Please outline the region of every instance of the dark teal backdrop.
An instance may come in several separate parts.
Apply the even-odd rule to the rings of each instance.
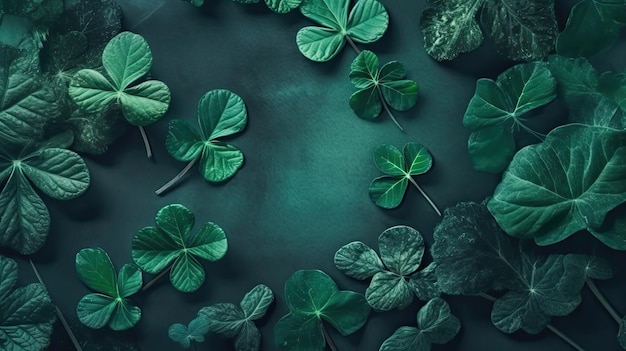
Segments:
[[[143,317],[135,329],[116,335],[125,340],[136,340],[143,351],[172,351],[180,348],[166,336],[170,323],[188,323],[201,307],[220,302],[238,302],[246,291],[262,282],[276,293],[276,303],[260,323],[264,350],[274,350],[273,325],[285,312],[284,281],[298,269],[324,269],[342,288],[364,293],[367,285],[342,275],[333,265],[334,252],[348,242],[360,240],[376,248],[378,235],[386,228],[404,223],[418,229],[431,246],[433,229],[439,218],[414,188],[410,188],[402,205],[394,211],[377,208],[368,197],[369,182],[380,174],[372,160],[372,150],[377,144],[388,143],[400,147],[410,140],[424,144],[434,156],[433,170],[416,179],[442,210],[460,201],[481,201],[492,192],[500,177],[473,171],[465,148],[469,133],[460,123],[478,77],[494,78],[512,64],[500,58],[489,40],[478,50],[448,63],[438,63],[426,55],[418,22],[426,1],[406,0],[382,0],[390,15],[390,27],[380,42],[360,48],[377,52],[382,63],[395,59],[405,63],[409,78],[418,82],[421,91],[416,108],[395,115],[407,131],[402,134],[384,113],[374,122],[358,119],[347,104],[353,89],[348,78],[350,64],[356,55],[348,45],[335,59],[326,63],[313,63],[300,54],[294,41],[297,30],[311,23],[297,12],[286,15],[272,14],[263,4],[246,6],[227,0],[209,0],[201,10],[179,0],[119,0],[125,14],[124,28],[145,36],[154,53],[153,77],[165,82],[172,90],[172,103],[165,119],[147,128],[155,153],[154,161],[146,159],[138,130],[132,128],[102,157],[87,157],[92,179],[90,190],[83,197],[65,203],[49,201],[52,220],[51,233],[43,250],[34,257],[55,301],[76,328],[75,304],[88,290],[77,279],[74,268],[74,255],[82,248],[100,246],[108,252],[117,268],[130,261],[131,237],[143,226],[153,225],[156,212],[166,204],[182,203],[196,214],[197,224],[212,220],[225,229],[230,247],[223,260],[206,265],[207,280],[197,293],[185,295],[174,290],[167,280],[134,298],[142,308]],[[195,170],[179,187],[159,198],[153,192],[186,166],[168,156],[164,146],[168,119],[183,118],[195,122],[198,100],[206,91],[219,88],[230,89],[245,99],[250,119],[246,130],[228,140],[245,152],[245,165],[235,177],[223,185],[210,185]],[[445,297],[462,323],[462,331],[453,342],[434,350],[487,351],[563,351],[571,349],[548,331],[537,336],[501,334],[490,322],[490,303],[479,298]],[[583,304],[570,317],[552,322],[589,350],[617,350],[615,324],[586,290]],[[401,325],[414,325],[419,302],[402,311],[372,314],[366,327],[348,338],[330,331],[340,351],[374,351]],[[612,281],[597,283],[620,311],[626,311],[623,257],[599,246],[595,250],[611,256],[617,275]],[[541,110],[533,125],[544,132],[565,116],[561,106],[553,104]],[[198,350],[233,350],[231,341],[212,336]],[[624,52],[616,49],[604,68],[623,69]],[[60,328],[54,336],[52,350],[72,349]],[[573,238],[566,247],[588,254],[590,240]],[[565,19],[573,0],[558,4],[559,19]],[[20,265],[24,282],[32,278],[25,265]],[[94,333],[96,340],[108,332]]]

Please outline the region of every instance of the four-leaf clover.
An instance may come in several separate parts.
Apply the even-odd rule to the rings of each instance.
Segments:
[[[394,145],[380,145],[375,148],[374,153],[374,161],[378,169],[387,175],[372,180],[369,190],[370,199],[378,206],[389,209],[397,207],[401,203],[407,188],[410,181],[426,199],[439,216],[442,216],[440,211],[413,178],[413,176],[424,174],[432,167],[432,157],[426,148],[421,144],[410,142],[405,145],[402,154]]]
[[[80,322],[91,328],[98,329],[107,325],[113,330],[124,330],[133,327],[141,318],[141,309],[126,299],[140,290],[142,285],[142,274],[140,269],[132,264],[125,264],[116,276],[115,269],[107,253],[102,248],[88,248],[80,251],[76,256],[76,271],[81,281],[96,293],[91,293],[81,298],[77,306],[77,314]]]
[[[244,161],[243,153],[235,146],[222,142],[216,139],[237,133],[243,130],[247,123],[247,113],[245,105],[241,97],[228,90],[219,89],[207,92],[200,100],[198,108],[198,121],[200,128],[200,134],[185,120],[177,119],[171,120],[169,124],[169,130],[166,140],[166,147],[171,156],[180,161],[190,162],[180,174],[156,191],[157,196],[161,194],[177,183],[199,159],[200,163],[200,172],[208,182],[222,182],[233,176],[242,166]]]
[[[195,217],[191,211],[181,204],[170,204],[159,210],[156,216],[156,226],[143,228],[136,233],[132,242],[132,256],[135,263],[144,271],[153,274],[159,273],[169,267],[171,284],[178,290],[184,292],[192,292],[198,289],[204,281],[205,277],[204,269],[198,260],[200,258],[213,262],[222,258],[227,250],[227,240],[224,232],[221,227],[211,222],[206,222],[197,233],[192,233]]]
[[[380,259],[375,251],[360,241],[352,242],[339,249],[334,256],[334,261],[337,268],[345,274],[356,279],[363,280],[373,278],[365,294],[367,301],[375,310],[386,311],[397,308],[402,309],[408,306],[413,300],[414,293],[421,300],[426,301],[440,295],[434,274],[436,265],[432,264],[417,273],[424,253],[424,240],[419,232],[409,226],[395,226],[384,231],[379,237]]]
[[[328,339],[323,325],[323,321],[327,322],[335,328],[344,336],[354,333],[366,323],[371,309],[363,295],[349,291],[339,291],[334,281],[324,272],[317,270],[301,270],[294,273],[287,281],[285,285],[285,297],[290,313],[282,317],[275,326],[275,342],[278,350],[309,351],[324,351]]]
[[[379,59],[372,51],[363,50],[352,63],[349,77],[353,85],[359,90],[350,97],[350,106],[359,117],[365,119],[373,119],[379,116],[383,107],[387,110],[394,123],[402,130],[402,128],[389,110],[387,104],[396,110],[405,111],[411,108],[416,104],[418,91],[417,83],[411,80],[404,79],[406,74],[403,64],[397,61],[388,62],[379,69]]]
[[[296,42],[301,53],[310,60],[321,62],[328,61],[337,55],[345,45],[346,41],[356,48],[354,42],[365,44],[375,42],[383,36],[389,24],[389,16],[383,5],[377,0],[358,0],[348,15],[350,0],[303,0],[300,9],[304,16],[322,25],[324,27],[312,26],[303,28],[297,33]]]

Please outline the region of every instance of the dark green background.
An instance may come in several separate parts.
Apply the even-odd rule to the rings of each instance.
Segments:
[[[491,194],[500,177],[472,171],[466,147],[468,132],[460,123],[478,77],[494,78],[512,64],[498,57],[489,40],[479,50],[447,63],[438,63],[426,55],[418,23],[425,1],[382,0],[391,17],[388,31],[379,43],[360,47],[378,53],[382,64],[393,59],[405,63],[409,78],[417,81],[421,91],[416,108],[396,116],[407,132],[402,134],[384,113],[374,122],[361,120],[349,109],[348,98],[354,90],[348,78],[350,64],[356,55],[348,45],[335,59],[326,63],[313,63],[300,54],[294,41],[297,30],[312,23],[297,12],[286,15],[272,14],[263,4],[246,6],[227,0],[209,0],[201,10],[178,0],[119,0],[125,14],[124,28],[145,36],[154,53],[153,77],[165,82],[172,90],[172,103],[165,119],[147,128],[155,153],[154,160],[147,160],[137,128],[132,128],[102,157],[86,157],[93,181],[86,195],[68,202],[47,201],[53,221],[46,247],[34,257],[55,302],[77,329],[75,305],[88,290],[76,277],[73,257],[82,248],[100,246],[108,252],[117,268],[130,261],[131,238],[141,227],[153,225],[156,212],[167,203],[182,203],[195,213],[197,226],[210,220],[225,228],[230,248],[222,261],[205,265],[207,278],[200,290],[192,294],[179,293],[166,281],[132,298],[142,307],[142,319],[134,330],[115,334],[121,339],[136,340],[143,351],[179,350],[166,334],[170,323],[188,323],[201,307],[220,302],[238,302],[245,292],[261,282],[274,289],[277,301],[260,324],[264,350],[274,350],[273,324],[286,312],[283,284],[296,269],[322,269],[332,276],[341,288],[364,292],[367,284],[343,276],[333,265],[334,252],[348,242],[360,240],[377,249],[377,237],[385,228],[403,223],[419,230],[430,245],[438,217],[414,188],[410,188],[402,205],[396,210],[381,210],[369,200],[368,185],[379,173],[372,160],[372,148],[384,142],[400,147],[410,140],[424,144],[434,156],[433,170],[416,179],[442,210],[460,201],[480,201]],[[243,97],[250,118],[247,130],[228,139],[245,153],[245,165],[233,179],[218,187],[205,182],[196,170],[176,189],[159,198],[153,192],[186,165],[169,157],[164,147],[168,119],[185,118],[195,123],[198,99],[207,91],[220,88],[229,89]],[[490,322],[490,303],[479,298],[446,297],[463,326],[455,341],[434,350],[490,351],[515,350],[571,350],[567,345],[547,331],[537,336],[501,334]],[[615,324],[586,289],[582,305],[569,317],[552,321],[588,350],[618,350]],[[348,338],[331,331],[339,350],[374,350],[401,325],[414,325],[416,313],[422,303],[417,301],[404,310],[373,314],[364,328]],[[619,311],[625,312],[623,255],[603,248],[583,233],[552,249],[609,255],[617,270],[615,279],[597,283]],[[545,132],[565,116],[558,103],[542,108],[532,125]],[[198,350],[232,350],[231,341],[212,336]],[[617,48],[603,68],[621,69],[625,51]],[[61,328],[53,337],[52,350],[71,349]],[[565,19],[573,0],[557,5],[560,20]],[[34,279],[25,264],[20,267],[24,283]],[[79,330],[80,337],[101,339],[106,331],[88,334]],[[92,339],[85,339],[89,351]]]

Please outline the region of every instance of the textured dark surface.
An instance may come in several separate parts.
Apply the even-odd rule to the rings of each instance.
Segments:
[[[395,59],[405,63],[409,78],[417,81],[421,92],[415,109],[395,115],[407,131],[402,134],[384,113],[374,122],[360,120],[347,106],[353,89],[348,78],[350,64],[356,55],[348,46],[329,63],[314,63],[301,56],[294,41],[297,30],[311,23],[297,12],[286,15],[273,14],[262,5],[246,6],[227,0],[209,0],[201,10],[179,0],[119,0],[125,15],[124,27],[146,37],[154,53],[153,77],[168,84],[172,92],[172,106],[163,120],[147,128],[156,159],[146,160],[138,129],[132,127],[104,156],[87,158],[93,181],[85,196],[68,202],[48,201],[52,218],[51,233],[43,250],[34,257],[56,303],[76,327],[76,303],[88,291],[75,276],[74,256],[82,247],[104,247],[118,269],[131,260],[131,238],[141,227],[153,225],[156,212],[167,203],[182,203],[196,214],[196,226],[210,220],[225,228],[230,249],[221,261],[205,264],[207,280],[197,293],[185,294],[176,291],[167,280],[133,298],[142,308],[143,317],[136,328],[117,337],[136,340],[143,351],[179,350],[167,336],[167,327],[175,322],[187,324],[201,307],[220,302],[238,303],[246,291],[263,282],[276,293],[276,303],[260,322],[264,350],[274,350],[273,324],[288,311],[284,301],[284,281],[298,269],[322,269],[335,279],[340,288],[364,292],[367,285],[342,275],[333,264],[334,252],[349,241],[360,240],[375,248],[378,235],[388,227],[401,224],[413,226],[426,238],[428,250],[434,226],[440,219],[412,186],[397,210],[378,209],[368,198],[369,181],[380,175],[372,160],[372,148],[384,142],[400,147],[410,140],[424,144],[434,156],[433,169],[416,179],[442,210],[460,201],[481,201],[492,192],[500,177],[472,171],[466,147],[468,132],[460,123],[478,77],[494,78],[511,64],[500,59],[489,40],[476,52],[464,55],[450,63],[437,63],[425,54],[418,24],[425,1],[382,0],[390,15],[390,27],[380,42],[364,47],[377,53],[382,63]],[[228,139],[245,153],[245,165],[231,181],[217,186],[206,183],[195,169],[179,187],[159,198],[153,192],[186,166],[167,155],[164,143],[169,118],[185,118],[195,124],[198,100],[206,91],[219,88],[229,89],[241,96],[248,107],[249,123],[245,131]],[[502,334],[490,322],[491,303],[480,298],[446,297],[463,326],[455,341],[434,350],[486,351],[571,350],[549,331],[535,336]],[[588,350],[617,350],[616,325],[586,290],[583,303],[570,317],[553,322]],[[330,331],[339,350],[375,350],[401,325],[414,325],[416,313],[422,303],[415,302],[406,310],[372,314],[366,327],[347,338]],[[597,245],[596,252],[611,254],[618,274],[613,280],[597,283],[619,311],[626,311],[626,302],[623,298],[625,271],[618,265],[623,256]],[[564,115],[558,104],[551,104],[532,121],[543,132]],[[579,234],[559,248],[588,253],[594,242],[588,234]],[[198,350],[232,350],[232,341],[209,336],[205,344],[198,344]],[[53,337],[52,350],[71,349],[61,329]],[[23,281],[29,277],[26,264],[20,261]],[[567,15],[568,5],[559,5],[560,19]],[[427,254],[423,266],[431,261]],[[91,340],[84,340],[90,350]]]

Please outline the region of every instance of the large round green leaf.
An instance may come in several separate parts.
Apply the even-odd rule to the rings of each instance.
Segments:
[[[549,134],[543,143],[529,146],[519,151],[515,156],[488,205],[489,209],[503,229],[511,235],[523,238],[534,238],[539,245],[549,245],[563,240],[579,230],[598,228],[602,225],[607,212],[626,201],[626,132],[608,128],[577,125],[566,125],[556,129]]]

